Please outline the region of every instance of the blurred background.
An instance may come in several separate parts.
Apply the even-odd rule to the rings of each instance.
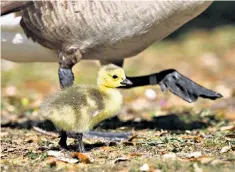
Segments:
[[[143,52],[134,57],[130,58],[125,61],[124,67],[127,75],[132,76],[143,75],[158,72],[165,69],[174,68],[184,75],[207,88],[214,90],[222,94],[224,98],[215,101],[200,99],[195,103],[190,104],[182,100],[169,92],[163,94],[158,86],[150,86],[126,90],[122,90],[124,97],[124,106],[119,116],[122,120],[132,120],[151,119],[152,117],[181,112],[187,110],[197,112],[204,109],[221,114],[227,119],[231,120],[235,119],[235,24],[235,2],[214,2],[205,12],[179,29],[164,40],[151,46]],[[59,85],[57,72],[58,68],[58,63],[30,63],[22,64],[1,60],[1,70],[2,80],[1,84],[2,90],[2,100],[1,104],[2,110],[1,115],[3,124],[10,121],[14,121],[25,118],[30,119],[41,118],[37,116],[37,110],[44,98],[52,92],[59,90]],[[99,65],[98,61],[82,61],[73,68],[77,84],[81,83],[96,84],[96,76]]]

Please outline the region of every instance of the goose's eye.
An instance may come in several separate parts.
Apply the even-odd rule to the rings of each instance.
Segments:
[[[114,78],[112,79],[115,79],[119,77],[116,75],[111,76]]]

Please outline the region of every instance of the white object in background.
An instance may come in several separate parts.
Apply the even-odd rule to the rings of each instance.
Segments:
[[[152,89],[148,89],[145,91],[145,95],[148,99],[152,100],[155,100],[157,96],[155,91]]]

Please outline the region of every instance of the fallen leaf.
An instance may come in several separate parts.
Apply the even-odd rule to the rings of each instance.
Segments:
[[[224,153],[228,152],[231,148],[231,146],[226,146],[222,148],[220,152],[220,153]]]
[[[146,162],[145,164],[141,166],[139,170],[142,171],[149,171],[149,166]]]
[[[56,163],[57,159],[53,157],[48,157],[47,160],[47,165],[48,163],[51,168],[56,166]]]
[[[132,157],[141,156],[143,154],[136,152],[134,152],[129,155]]]
[[[71,158],[67,156],[63,153],[62,153],[59,151],[53,151],[49,150],[51,151],[47,151],[48,156],[51,156],[56,158],[61,161],[74,164],[79,162],[79,160],[72,158]]]
[[[234,131],[235,130],[235,126],[231,125],[232,126],[225,126],[220,128],[221,131]]]
[[[78,160],[83,163],[84,163],[88,164],[86,163],[91,163],[91,161],[88,157],[87,155],[86,157],[86,155],[79,152],[73,152],[72,154],[72,158],[80,159]]]

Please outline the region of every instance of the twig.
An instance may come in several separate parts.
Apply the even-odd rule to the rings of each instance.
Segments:
[[[34,126],[33,125],[33,129],[38,132],[43,134],[57,138],[58,138],[58,134],[51,132],[49,132],[38,127]]]

